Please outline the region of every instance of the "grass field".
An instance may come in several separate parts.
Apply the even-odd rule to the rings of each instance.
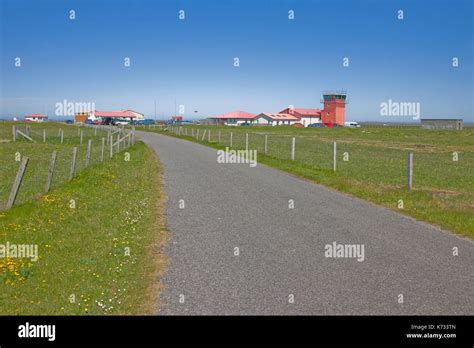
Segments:
[[[12,142],[12,122],[0,123],[0,145],[1,149],[0,162],[0,210],[4,209],[22,157],[27,156],[29,160],[23,181],[16,200],[17,205],[26,202],[43,193],[47,177],[50,160],[53,151],[57,151],[57,158],[52,183],[52,188],[62,186],[69,178],[73,146],[77,148],[76,173],[82,171],[86,165],[86,156],[87,140],[92,139],[91,164],[100,163],[101,139],[107,136],[107,131],[98,129],[95,136],[93,128],[81,127],[55,123],[31,124],[31,137],[37,142],[33,144],[20,136],[16,142]],[[60,142],[59,129],[64,131],[63,143]],[[108,159],[109,149],[106,145],[104,157]],[[43,130],[46,130],[47,137],[46,142],[43,142]],[[80,131],[83,135],[83,143],[80,145]],[[18,122],[16,126],[24,128],[24,124]]]
[[[256,149],[258,153],[258,161],[312,180],[427,222],[434,224],[463,236],[474,238],[474,128],[469,128],[462,131],[436,130],[427,130],[416,127],[393,128],[389,127],[375,127],[354,129],[344,128],[304,128],[287,126],[273,127],[233,127],[200,125],[183,127],[179,136],[217,148],[224,148],[230,145],[230,135],[232,131],[232,149],[245,149],[246,132],[249,134],[249,149]],[[409,151],[414,155],[414,168],[413,189],[410,193],[407,188],[407,159]],[[332,171],[333,141],[337,142],[337,172]],[[293,136],[296,138],[295,161],[291,160],[291,145]],[[267,135],[267,153],[265,156],[265,135]],[[151,131],[160,131],[159,128],[144,128]],[[454,162],[456,152],[458,160]],[[404,201],[401,209],[400,201]],[[203,140],[204,129],[206,134]],[[211,134],[209,143],[209,130]]]
[[[83,168],[71,182],[57,182],[50,193],[33,197],[24,194],[21,203],[9,210],[0,211],[0,243],[37,245],[39,258],[36,262],[26,258],[0,258],[0,315],[55,315],[154,314],[158,291],[157,277],[164,268],[167,261],[161,253],[161,247],[167,238],[162,215],[163,194],[160,190],[160,167],[155,154],[142,143],[138,142],[128,150],[131,160],[125,161],[121,152],[103,163],[95,161],[87,168]],[[53,148],[68,153],[75,140],[71,139],[65,144],[0,143],[0,160],[3,165],[12,161],[12,152],[17,150],[34,158],[49,153]],[[0,124],[0,140],[11,137],[11,124]],[[57,134],[59,124],[40,125]],[[76,127],[68,127],[68,131],[77,133]]]

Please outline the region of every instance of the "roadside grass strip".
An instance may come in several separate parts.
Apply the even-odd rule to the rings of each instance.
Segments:
[[[167,264],[160,250],[166,239],[162,210],[163,196],[160,186],[160,167],[156,155],[142,143],[138,142],[125,152],[130,154],[129,161],[124,160],[125,153],[120,153],[104,163],[96,163],[80,172],[72,181],[55,188],[49,193],[0,213],[0,245],[37,245],[38,257],[37,261],[24,257],[5,257],[0,257],[0,315],[84,315],[123,314],[154,314],[159,287],[157,277]]]

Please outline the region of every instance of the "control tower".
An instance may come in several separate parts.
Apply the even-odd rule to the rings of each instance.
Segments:
[[[330,123],[339,125],[344,127],[345,121],[345,110],[347,93],[344,91],[324,91],[323,94],[323,100],[320,102],[324,103],[324,108],[321,112],[321,123]]]

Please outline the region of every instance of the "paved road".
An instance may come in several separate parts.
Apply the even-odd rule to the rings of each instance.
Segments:
[[[168,196],[167,221],[172,237],[165,251],[170,259],[169,268],[163,279],[164,285],[158,310],[159,314],[311,314],[315,315],[352,314],[474,314],[474,243],[454,236],[423,223],[262,165],[252,168],[247,164],[218,164],[216,150],[191,142],[152,133],[138,132],[140,137],[157,152],[164,167],[164,187]],[[364,260],[325,257],[325,245],[334,243],[364,245]],[[453,256],[453,247],[459,248],[459,256]],[[289,209],[289,200],[294,200],[294,209]],[[179,207],[180,200],[184,200],[184,210]],[[239,247],[239,256],[234,255],[235,247]],[[184,295],[184,303],[180,303],[180,295]],[[290,303],[290,295],[294,295],[294,303]],[[400,293],[404,303],[398,303]]]

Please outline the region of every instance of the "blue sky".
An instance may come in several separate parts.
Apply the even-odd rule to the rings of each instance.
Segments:
[[[322,90],[344,89],[348,91],[347,120],[410,121],[411,117],[380,116],[380,103],[390,100],[421,103],[421,117],[454,117],[473,122],[473,91],[472,0],[393,0],[316,1],[304,0],[204,0],[200,1],[94,0],[70,1],[0,0],[0,78],[0,117],[21,116],[32,111],[54,114],[55,104],[65,99],[70,102],[94,102],[98,110],[133,109],[153,118],[155,99],[158,118],[167,118],[174,113],[175,105],[185,105],[185,115],[189,117],[204,117],[235,110],[254,112],[276,112],[290,105],[297,107],[322,107],[320,102]],[[452,68],[452,57],[459,57],[459,67]],[[124,67],[124,57],[131,58],[131,67]],[[70,9],[76,11],[76,20],[69,20]],[[178,20],[179,10],[185,10],[185,20]],[[294,10],[295,20],[288,20],[288,10]],[[15,57],[21,57],[21,67],[15,67]],[[349,57],[349,67],[343,67],[343,57]],[[397,12],[404,10],[404,20],[397,19]],[[240,58],[240,67],[234,67],[234,57]]]

